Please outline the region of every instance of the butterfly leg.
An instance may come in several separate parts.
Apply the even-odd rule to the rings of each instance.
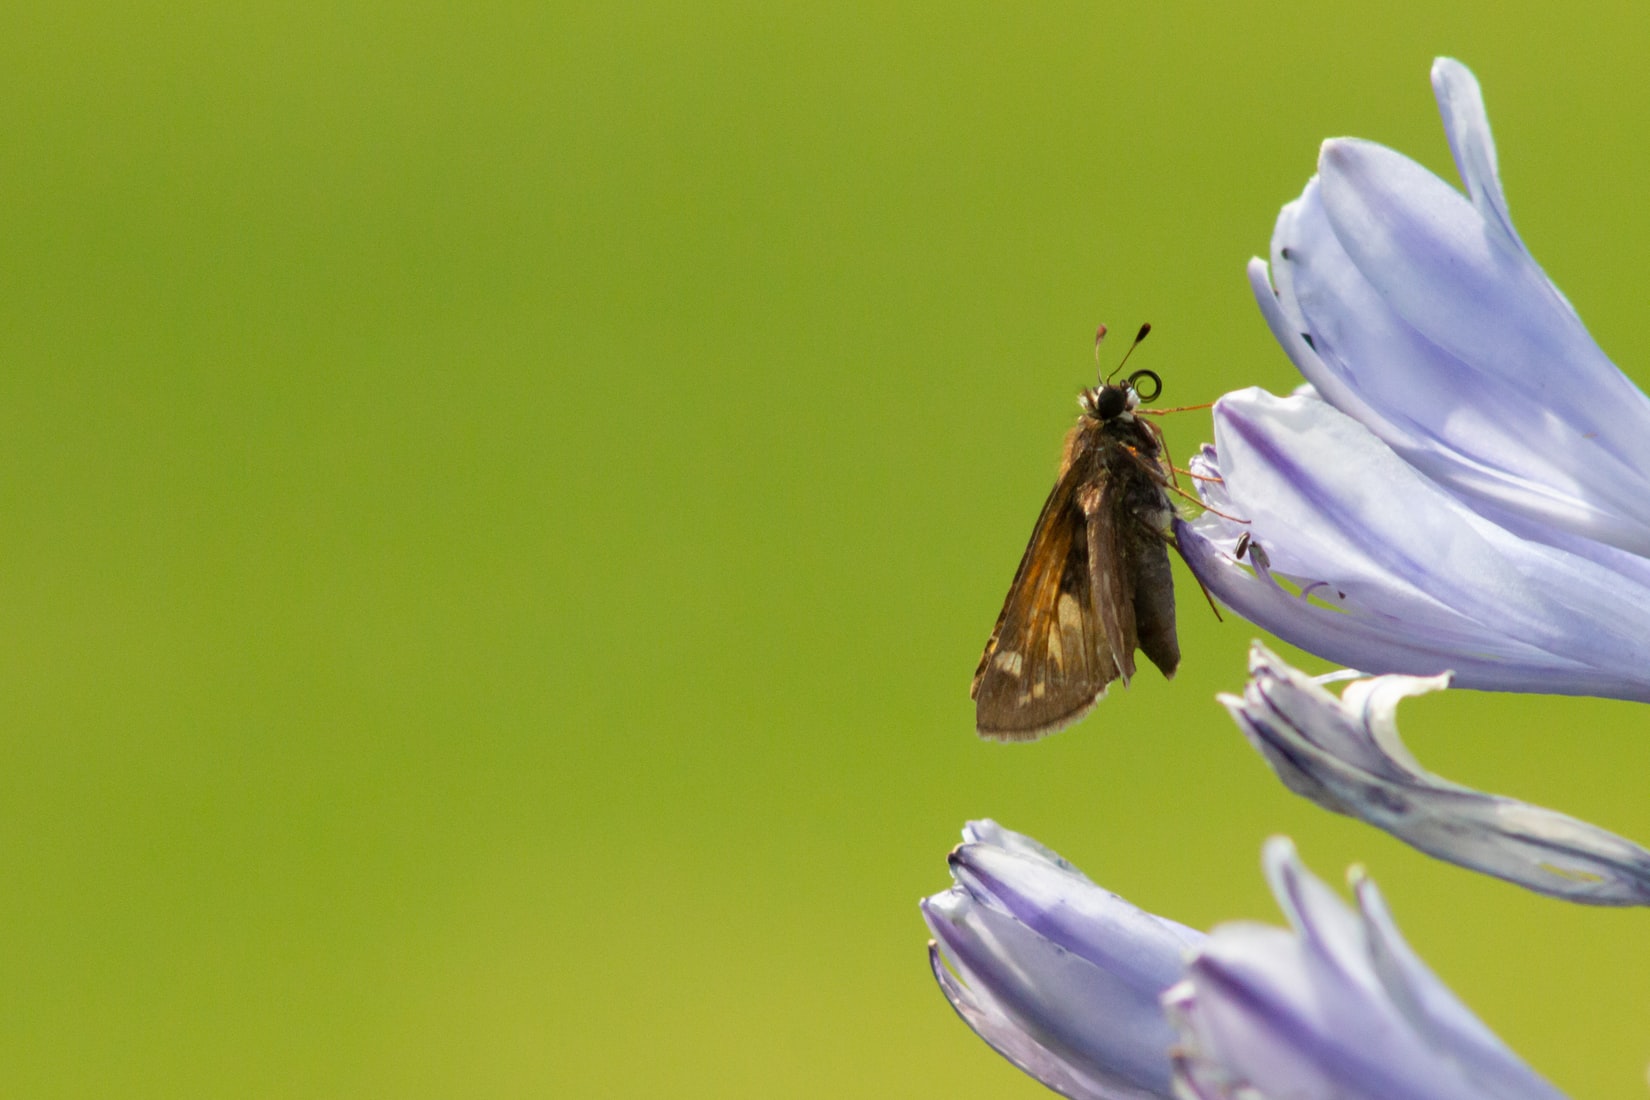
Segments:
[[[1145,470],[1150,473],[1167,490],[1173,492],[1202,509],[1237,523],[1248,524],[1250,520],[1234,516],[1215,508],[1181,488],[1174,476],[1176,469],[1168,459],[1167,447],[1162,444],[1161,434],[1152,429],[1157,436],[1165,460],[1161,462],[1150,459],[1135,448],[1125,445],[1123,449]],[[1187,472],[1189,476],[1208,481],[1221,481],[1222,479],[1205,477]],[[1165,465],[1171,474],[1166,477],[1162,473]]]

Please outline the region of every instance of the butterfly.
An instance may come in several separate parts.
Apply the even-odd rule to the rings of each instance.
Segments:
[[[1136,670],[1134,654],[1139,649],[1170,679],[1180,662],[1169,548],[1175,544],[1171,526],[1175,513],[1169,494],[1174,479],[1159,430],[1135,411],[1161,393],[1161,380],[1153,371],[1138,370],[1116,385],[1103,377],[1079,395],[1080,417],[1066,438],[1059,476],[1043,507],[976,672],[971,689],[979,736],[1000,741],[1032,740],[1064,728],[1086,714],[1117,679],[1126,686]],[[1141,327],[1129,353],[1149,334],[1150,324]]]

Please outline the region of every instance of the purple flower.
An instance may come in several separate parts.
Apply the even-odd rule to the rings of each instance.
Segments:
[[[1263,861],[1274,893],[1292,930],[1242,922],[1217,927],[1189,964],[1186,979],[1167,994],[1164,1003],[1180,1035],[1176,1051],[1176,1083],[1183,1096],[1212,1100],[1260,1097],[1283,1100],[1554,1100],[1561,1095],[1515,1056],[1427,969],[1399,935],[1374,884],[1354,870],[1352,884],[1359,908],[1356,913],[1300,865],[1291,842],[1279,836],[1266,844]]]
[[[1146,1100],[1172,1097],[1169,1049],[1175,1036],[1158,1003],[1163,992],[1183,977],[1185,953],[1204,939],[1201,933],[1144,912],[1093,883],[1063,859],[1030,839],[987,820],[970,823],[948,861],[955,886],[922,902],[923,916],[936,940],[929,944],[932,969],[944,993],[963,1020],[1008,1060],[1055,1091],[1075,1100]]]
[[[1309,384],[1291,398],[1246,389],[1223,397],[1215,409],[1215,444],[1193,460],[1209,504],[1220,511],[1177,526],[1188,561],[1203,583],[1241,614],[1302,648],[1363,671],[1432,674],[1453,668],[1457,687],[1650,699],[1650,402],[1600,351],[1569,304],[1526,250],[1509,220],[1478,84],[1460,63],[1441,58],[1432,77],[1465,196],[1407,158],[1382,146],[1347,138],[1324,143],[1317,176],[1277,220],[1270,263],[1251,261],[1250,280],[1268,324]]]
[[[1250,650],[1251,676],[1242,697],[1219,696],[1241,729],[1289,789],[1327,809],[1361,819],[1434,856],[1565,900],[1602,905],[1650,905],[1650,851],[1594,826],[1548,809],[1455,785],[1422,769],[1401,743],[1394,715],[1401,699],[1445,688],[1448,676],[1426,678],[1392,675],[1350,683],[1339,698],[1256,642]]]
[[[923,902],[924,917],[936,938],[930,946],[931,965],[945,995],[967,1023],[1007,1059],[1052,1089],[1075,1100],[1199,1098],[1293,1100],[1557,1100],[1558,1095],[1493,1036],[1416,958],[1398,934],[1372,884],[1355,875],[1357,915],[1300,866],[1289,841],[1276,837],[1265,849],[1265,870],[1294,932],[1248,924],[1224,925],[1208,936],[1140,910],[1097,885],[1037,842],[986,821],[971,823],[950,859],[954,887]]]

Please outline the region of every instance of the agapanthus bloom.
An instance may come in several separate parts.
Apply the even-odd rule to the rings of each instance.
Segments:
[[[1300,865],[1291,842],[1281,836],[1267,843],[1263,861],[1272,890],[1291,927],[1287,930],[1247,922],[1219,926],[1190,961],[1186,978],[1164,998],[1177,1030],[1176,1081],[1185,1096],[1206,1100],[1395,1100],[1554,1100],[1562,1095],[1525,1065],[1440,982],[1403,941],[1373,883],[1355,870],[1356,913]]]
[[[1347,138],[1324,143],[1317,176],[1277,220],[1269,262],[1251,262],[1251,284],[1271,330],[1309,383],[1290,398],[1248,390],[1224,396],[1214,409],[1215,444],[1192,461],[1214,512],[1177,527],[1181,545],[1199,579],[1239,613],[1294,644],[1362,671],[1431,674],[1453,669],[1457,687],[1650,699],[1650,401],[1602,354],[1569,304],[1526,250],[1510,222],[1479,86],[1465,67],[1444,58],[1433,65],[1433,82],[1465,195],[1390,148]]]
[[[1242,696],[1219,696],[1241,729],[1289,789],[1327,809],[1364,820],[1431,855],[1565,900],[1602,905],[1650,905],[1650,851],[1584,821],[1507,797],[1474,791],[1429,773],[1408,753],[1399,735],[1394,712],[1402,699],[1444,688],[1449,675],[1427,678],[1391,675],[1348,683],[1339,697],[1256,642],[1250,653],[1250,678]]]
[[[987,821],[970,822],[948,860],[955,886],[922,902],[923,916],[935,938],[930,947],[931,966],[941,988],[962,1019],[1010,1062],[1072,1100],[1149,1100],[1171,1096],[1170,1046],[1175,1036],[1159,1005],[1161,995],[1183,976],[1185,953],[1204,939],[1201,933],[1145,912],[1091,882],[1066,861],[1029,838]]]
[[[1224,925],[1208,936],[1139,909],[1100,887],[1037,842],[987,821],[971,823],[950,860],[955,886],[923,902],[924,917],[937,940],[930,947],[932,968],[945,995],[967,1023],[1009,1061],[1072,1100],[1169,1100],[1174,1097],[1310,1100],[1479,1100],[1552,1100],[1559,1095],[1502,1045],[1424,966],[1399,936],[1371,883],[1356,879],[1357,914],[1300,866],[1288,841],[1275,838],[1265,849],[1266,872],[1293,931],[1250,924]]]

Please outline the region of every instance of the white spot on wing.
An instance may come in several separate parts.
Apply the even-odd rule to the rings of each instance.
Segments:
[[[1059,598],[1057,606],[1058,621],[1062,631],[1077,632],[1080,627],[1082,616],[1077,600],[1068,593],[1062,593]]]

